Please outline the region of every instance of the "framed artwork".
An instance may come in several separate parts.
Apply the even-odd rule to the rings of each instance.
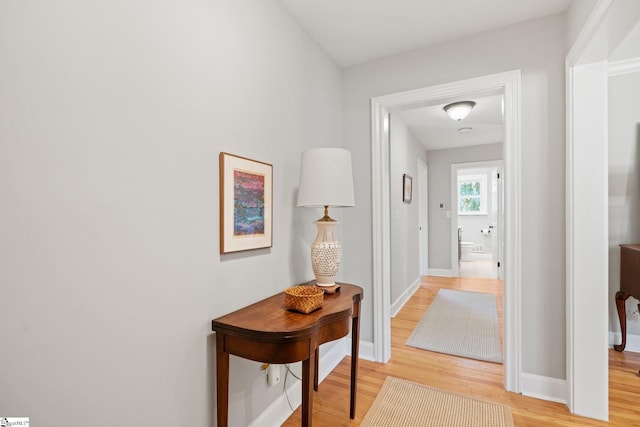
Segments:
[[[403,202],[406,203],[411,203],[412,197],[412,177],[406,174],[403,174]]]
[[[227,153],[221,152],[219,157],[220,167],[220,253],[228,253],[263,248],[272,247],[272,165]]]

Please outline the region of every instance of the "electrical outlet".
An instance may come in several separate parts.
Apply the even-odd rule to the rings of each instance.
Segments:
[[[267,368],[267,376],[268,384],[272,386],[277,385],[280,381],[280,365],[270,364]]]

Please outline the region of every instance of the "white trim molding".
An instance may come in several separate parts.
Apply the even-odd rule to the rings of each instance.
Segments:
[[[396,301],[392,303],[391,308],[391,317],[395,317],[402,308],[414,293],[417,291],[420,286],[420,278],[418,278],[410,285]]]
[[[375,360],[384,363],[389,360],[391,351],[390,304],[390,262],[389,243],[390,239],[389,164],[389,140],[387,122],[389,112],[395,109],[437,101],[442,101],[473,92],[499,92],[504,95],[505,127],[505,142],[503,146],[506,184],[505,200],[506,204],[505,297],[504,327],[505,333],[505,387],[507,391],[520,392],[521,356],[521,203],[520,197],[521,175],[520,155],[521,151],[521,70],[514,70],[487,76],[371,98],[372,201],[373,237],[373,317],[374,328],[373,341]]]
[[[443,269],[429,268],[429,275],[431,276],[446,277],[453,277],[454,275],[452,270],[450,269]]]
[[[567,399],[569,410],[575,414],[603,420],[608,420],[608,363],[607,346],[609,338],[608,323],[608,167],[607,163],[608,145],[608,79],[611,73],[625,72],[632,68],[629,64],[607,64],[608,58],[640,20],[640,1],[598,0],[565,60],[566,82],[566,266],[567,292],[566,296],[567,330]]]
[[[640,335],[627,334],[627,339],[625,349],[624,351],[632,352],[636,353],[640,353]],[[613,345],[621,343],[622,339],[622,336],[620,332],[609,331],[609,348],[613,348]]]
[[[359,359],[366,360],[374,362],[376,361],[374,355],[374,346],[372,342],[360,341],[359,354]],[[350,342],[345,344],[348,348],[347,347],[346,352],[349,356],[351,353],[351,347]]]
[[[566,380],[564,380],[536,375],[523,373],[522,376],[522,394],[526,396],[554,402],[566,404],[567,402],[567,387]]]
[[[390,106],[376,98],[371,98],[372,154],[372,240],[373,251],[372,255],[373,275],[373,312],[374,334],[373,349],[375,362],[387,363],[391,357],[390,288],[391,277],[390,246],[390,187],[389,183],[390,171],[389,146],[389,110]]]
[[[606,62],[602,62],[571,67],[567,84],[570,95],[570,110],[567,115],[569,136],[567,142],[567,353],[568,406],[572,413],[602,420],[608,420],[608,357],[607,352],[608,330],[608,224],[607,105],[607,83]]]
[[[293,412],[289,406],[287,399],[288,395],[291,403],[292,407],[297,408],[301,403],[301,392],[302,390],[301,383],[290,375],[288,376],[293,379],[286,391],[286,395],[283,393],[277,398],[256,418],[247,427],[257,427],[270,426],[274,427],[281,426],[289,417]]]
[[[608,63],[608,73],[609,77],[633,73],[640,72],[640,58],[632,58],[632,59],[617,61]]]

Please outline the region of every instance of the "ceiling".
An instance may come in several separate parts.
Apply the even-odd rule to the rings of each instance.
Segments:
[[[347,67],[374,59],[426,46],[460,38],[474,34],[566,11],[572,0],[355,0],[279,0],[298,22],[326,51],[342,67]],[[427,150],[503,142],[502,95],[486,94],[484,97],[469,97],[477,103],[469,116],[460,123],[449,118],[442,109],[444,104],[428,106],[399,112],[399,116]],[[464,126],[473,127],[470,133],[459,133],[458,129]]]
[[[463,99],[476,102],[476,104],[467,117],[459,122],[450,118],[443,109],[444,103],[397,112],[397,116],[406,124],[410,131],[422,144],[428,150],[443,149],[504,142],[503,96],[500,94],[481,97],[471,97]],[[459,133],[458,129],[472,127],[470,132]],[[392,118],[391,127],[395,126]]]
[[[374,59],[514,24],[563,12],[568,8],[572,0],[455,0],[451,1],[435,0],[280,0],[312,38],[316,40],[341,67],[347,67]],[[503,142],[502,95],[486,94],[482,97],[469,97],[477,103],[470,115],[460,123],[449,118],[442,109],[444,104],[427,106],[399,112],[399,116],[427,150]],[[461,133],[457,130],[463,126],[473,128],[470,133]]]
[[[405,0],[279,0],[300,24],[329,54],[343,68],[373,59],[438,43],[505,26],[562,12],[567,9],[572,0]]]

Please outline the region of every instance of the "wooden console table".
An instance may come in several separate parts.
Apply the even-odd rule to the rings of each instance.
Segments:
[[[620,345],[614,345],[615,351],[623,351],[626,346],[626,337],[627,339],[626,327],[627,323],[625,302],[631,296],[640,297],[640,244],[621,244],[620,285],[620,290],[616,293],[615,298],[616,306],[621,327],[622,341]]]
[[[340,291],[330,295],[325,295],[322,308],[306,315],[284,309],[284,293],[278,294],[216,319],[212,321],[212,328],[216,333],[217,414],[217,427],[224,427],[228,426],[229,368],[229,354],[264,363],[283,364],[302,361],[302,426],[312,426],[312,418],[313,391],[318,389],[318,349],[321,344],[344,337],[352,330],[351,380],[350,401],[350,418],[355,418],[356,391],[358,366],[360,302],[363,296],[362,288],[349,284],[339,283]]]

